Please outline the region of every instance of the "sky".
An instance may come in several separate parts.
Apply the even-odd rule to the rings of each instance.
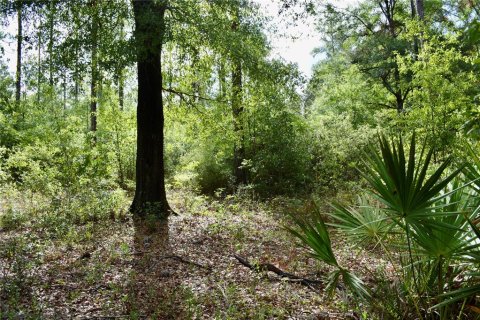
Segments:
[[[266,15],[271,17],[270,27],[275,27],[280,30],[285,30],[285,33],[266,32],[272,47],[272,57],[277,58],[282,58],[286,61],[296,63],[300,71],[308,78],[312,75],[312,66],[321,59],[321,56],[314,56],[311,52],[321,44],[321,36],[315,29],[316,20],[313,16],[302,17],[302,21],[286,21],[285,17],[278,16],[278,13],[281,0],[252,0],[258,3],[261,9]],[[10,72],[14,73],[15,67],[15,61],[16,45],[15,40],[12,38],[6,42],[0,43],[4,47]],[[329,2],[338,7],[344,8],[356,4],[360,0],[330,0]],[[5,31],[12,35],[16,34],[16,23],[10,23]]]
[[[271,24],[275,24],[280,28],[286,30],[286,35],[277,35],[270,33],[267,34],[272,46],[272,57],[280,57],[289,62],[297,63],[300,71],[309,79],[312,74],[312,66],[322,58],[320,55],[314,56],[312,51],[321,45],[321,35],[315,30],[315,26],[318,22],[313,16],[303,17],[302,21],[297,21],[295,24],[290,21],[284,21],[278,16],[279,0],[253,0],[259,4],[265,13],[273,17]],[[330,0],[328,2],[340,8],[346,8],[358,4],[359,0]]]

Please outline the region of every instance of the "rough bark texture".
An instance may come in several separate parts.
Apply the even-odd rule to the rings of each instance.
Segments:
[[[119,108],[122,112],[124,108],[124,83],[123,68],[119,68],[121,69],[118,72],[118,79],[117,77],[118,85],[118,92]]]
[[[424,20],[424,7],[423,0],[416,0],[416,9],[418,16],[420,20]]]
[[[97,91],[98,73],[97,56],[98,34],[98,20],[95,11],[92,18],[91,35],[92,46],[91,53],[91,73],[90,112],[90,130],[93,134],[93,142],[96,143],[97,119]],[[92,5],[92,9],[94,12],[96,3],[94,0],[91,4]]]
[[[16,76],[16,80],[15,85],[16,89],[15,94],[16,103],[18,104],[20,102],[21,92],[21,78],[22,56],[22,45],[23,37],[22,14],[22,9],[20,5],[19,5],[17,9],[18,30],[17,31],[17,55]]]
[[[166,7],[165,1],[132,1],[135,19],[135,35],[137,43],[138,98],[137,115],[137,147],[136,170],[136,188],[131,210],[134,214],[141,216],[152,214],[165,218],[171,211],[166,199],[164,180],[164,120],[162,96],[162,68],[161,59],[162,43],[165,32],[165,23],[164,18]]]
[[[247,174],[246,169],[242,167],[242,163],[245,158],[245,140],[243,126],[243,114],[244,112],[242,90],[243,92],[242,83],[242,64],[240,58],[233,54],[232,61],[232,110],[234,127],[234,131],[236,139],[234,147],[233,171],[235,179],[235,185],[243,185],[247,184]],[[232,30],[236,31],[238,27],[238,23],[235,21],[232,25]]]

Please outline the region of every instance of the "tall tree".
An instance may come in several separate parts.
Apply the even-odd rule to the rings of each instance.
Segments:
[[[137,55],[138,89],[137,122],[137,147],[136,170],[136,187],[134,199],[130,209],[135,214],[141,216],[152,214],[162,217],[168,216],[171,210],[167,202],[164,180],[165,173],[164,164],[164,114],[162,96],[162,63],[161,59],[162,47],[165,35],[165,12],[167,8],[167,1],[132,1],[135,21],[135,36]]]
[[[54,43],[54,39],[55,17],[56,11],[55,7],[56,3],[54,1],[50,1],[49,3],[48,10],[48,33],[49,31],[48,40],[48,53],[49,75],[49,85],[52,86],[54,85],[54,49],[53,51]]]
[[[376,2],[363,2],[358,7],[351,9],[339,9],[329,5],[324,12],[325,19],[336,25],[336,32],[338,36],[333,37],[334,40],[340,39],[340,46],[346,45],[345,40],[349,39],[348,44],[344,52],[353,64],[357,64],[362,72],[370,78],[381,84],[390,95],[381,105],[396,109],[398,113],[402,113],[406,106],[406,102],[413,88],[410,84],[412,74],[401,74],[396,57],[411,55],[413,50],[413,45],[402,36],[405,32],[405,18],[411,15],[411,4],[398,0],[383,0]],[[318,26],[321,32],[324,28],[323,24]],[[348,37],[343,37],[346,32]],[[341,15],[344,19],[338,19]],[[327,26],[331,27],[330,22]]]
[[[15,89],[16,87],[15,94],[15,99],[17,104],[21,103],[20,102],[21,92],[22,70],[22,47],[23,37],[22,14],[22,3],[19,1],[16,2],[17,6],[17,53],[16,70]]]
[[[416,9],[418,16],[420,20],[424,20],[424,4],[423,0],[416,0]]]
[[[41,21],[42,19],[41,14],[39,14],[38,19],[37,43],[37,103],[39,103],[41,98],[41,92],[42,72],[41,58],[42,48],[42,30],[41,32],[42,25]]]
[[[231,76],[232,80],[232,96],[231,101],[233,118],[234,132],[235,138],[233,160],[233,168],[236,185],[243,185],[247,184],[247,175],[246,168],[242,164],[246,157],[245,150],[245,139],[243,121],[244,116],[242,78],[242,62],[238,52],[233,52],[232,57],[232,72]],[[238,32],[239,22],[239,14],[237,10],[232,25],[232,32]],[[241,40],[241,36],[237,39]]]
[[[93,142],[96,143],[97,119],[97,109],[98,93],[97,95],[98,87],[98,58],[97,54],[98,42],[98,31],[99,25],[97,9],[97,0],[92,0],[90,4],[92,10],[91,33],[91,73],[90,96],[90,131],[93,135]]]

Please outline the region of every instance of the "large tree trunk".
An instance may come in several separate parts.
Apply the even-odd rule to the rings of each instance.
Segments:
[[[162,96],[162,66],[161,61],[162,43],[165,32],[165,15],[166,5],[165,1],[136,1],[132,0],[135,19],[135,36],[137,44],[138,97],[137,116],[137,147],[136,170],[136,187],[134,199],[130,209],[135,214],[141,216],[151,214],[166,218],[171,211],[166,199],[164,179],[164,120]]]
[[[235,183],[236,185],[247,184],[247,174],[245,169],[242,165],[242,163],[245,158],[245,143],[243,123],[243,116],[244,110],[242,92],[242,66],[240,61],[236,60],[234,63],[232,73],[232,108],[234,127],[235,138],[236,138],[234,146],[234,161],[233,159]]]
[[[418,16],[418,17],[420,20],[424,20],[424,5],[423,0],[416,0],[416,9]]]
[[[235,179],[235,185],[247,185],[247,174],[246,170],[242,165],[242,163],[245,158],[245,140],[243,124],[243,116],[244,111],[243,102],[242,68],[241,59],[234,53],[232,59],[232,109],[234,128],[235,139],[233,161],[233,171]],[[238,27],[238,21],[234,21],[232,25],[232,30],[236,31]]]
[[[396,98],[396,105],[397,113],[399,114],[403,113],[404,107],[404,100],[402,96],[401,91],[399,94],[395,96]]]
[[[98,72],[97,57],[98,35],[98,20],[97,15],[95,11],[96,1],[94,0],[92,3],[92,8],[93,14],[92,18],[91,35],[92,46],[91,53],[91,71],[90,104],[90,131],[93,135],[93,142],[96,143],[97,119],[97,100]]]
[[[22,8],[20,3],[18,3],[17,14],[18,23],[17,38],[17,56],[16,75],[15,88],[16,86],[15,97],[16,103],[18,104],[20,103],[21,91],[21,80],[22,58],[22,43],[23,39],[22,14]]]

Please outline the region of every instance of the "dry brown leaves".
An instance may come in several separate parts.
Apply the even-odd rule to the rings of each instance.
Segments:
[[[12,308],[12,289],[0,288],[0,296],[3,300],[0,310],[16,310],[16,315],[36,314],[39,318],[74,319],[116,318],[133,319],[324,319],[344,319],[354,317],[341,300],[327,302],[323,295],[299,284],[286,282],[272,274],[255,273],[239,264],[232,255],[238,253],[252,261],[269,262],[286,271],[311,278],[325,273],[328,269],[305,255],[305,251],[297,247],[282,227],[281,212],[272,213],[262,205],[228,199],[221,202],[210,201],[189,193],[176,193],[171,196],[171,204],[180,215],[170,217],[168,223],[147,221],[101,222],[91,227],[87,238],[79,225],[78,240],[68,243],[49,239],[47,235],[30,230],[0,232],[0,241],[4,242],[13,237],[23,237],[36,246],[32,254],[37,262],[26,268],[25,285],[20,291],[20,296],[25,295],[25,301],[20,297],[19,306]],[[344,265],[348,265],[368,281],[369,275],[382,260],[351,249],[344,241],[335,240],[339,259]],[[15,269],[10,268],[15,257],[2,254],[0,262],[0,285],[7,286],[15,277]]]

